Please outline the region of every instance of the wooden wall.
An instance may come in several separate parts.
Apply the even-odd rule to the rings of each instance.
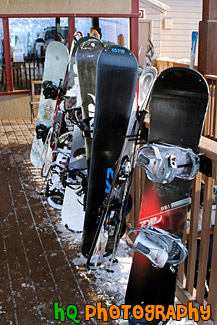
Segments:
[[[30,99],[28,94],[25,95],[14,95],[0,96],[0,120],[7,119],[30,118],[30,107],[29,103]]]
[[[170,57],[174,59],[188,58],[188,60],[190,56],[191,44],[191,37],[192,31],[198,31],[199,27],[199,22],[202,18],[202,0],[184,0],[180,1],[172,0],[163,0],[170,8],[167,14],[162,19],[161,44],[161,57]],[[172,29],[163,29],[163,20],[172,18]]]
[[[199,23],[202,19],[202,0],[184,0],[180,1],[174,0],[162,0],[163,3],[169,6],[169,10],[165,13],[161,13],[159,10],[152,8],[147,4],[146,5],[140,2],[140,9],[145,8],[146,14],[145,18],[152,21],[152,40],[154,44],[155,48],[155,54],[158,58],[167,57],[172,59],[177,60],[185,58],[190,59],[191,41],[191,37],[192,31],[198,31],[199,27]],[[164,19],[170,20],[172,24],[171,29],[164,29]],[[196,62],[197,65],[197,59]]]
[[[145,9],[145,19],[148,21],[150,21],[151,35],[151,39],[154,45],[155,52],[155,56],[160,56],[160,52],[161,34],[161,13],[157,10],[149,6],[144,4],[145,3],[140,3],[140,9]],[[145,51],[145,49],[141,49],[144,51]]]

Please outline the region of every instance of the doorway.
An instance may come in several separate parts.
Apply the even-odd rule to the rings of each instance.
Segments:
[[[139,22],[139,65],[143,67],[145,62],[145,56],[148,44],[148,39],[151,39],[151,21],[141,20]]]

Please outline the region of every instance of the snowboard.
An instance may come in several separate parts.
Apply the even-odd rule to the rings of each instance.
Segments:
[[[63,203],[65,203],[64,197],[66,186],[66,180],[68,177],[69,170],[68,170],[71,148],[74,147],[72,143],[77,141],[78,131],[74,136],[74,128],[79,128],[75,125],[79,125],[79,121],[81,118],[81,112],[79,90],[78,79],[75,59],[75,55],[77,47],[83,40],[80,32],[76,32],[74,35],[69,56],[69,62],[67,72],[63,83],[62,90],[63,95],[61,103],[58,103],[58,107],[52,130],[51,141],[51,145],[47,153],[47,158],[43,167],[42,172],[47,175],[50,172],[47,183],[45,195],[46,194],[49,205],[55,209],[62,210]],[[61,163],[63,156],[65,161],[67,162]],[[64,150],[64,156],[62,150]]]
[[[150,124],[148,140],[149,146],[155,143],[162,144],[167,144],[184,148],[190,148],[196,154],[197,154],[209,97],[207,84],[202,75],[192,69],[184,68],[169,68],[161,73],[157,79],[154,86],[150,106]],[[153,182],[146,176],[144,187],[139,218],[139,227],[143,228],[149,225],[162,229],[181,238],[183,234],[189,203],[192,180],[179,178],[175,177],[170,183]],[[144,308],[148,305],[162,305],[165,309],[165,314],[168,306],[174,304],[176,281],[178,266],[171,268],[167,262],[163,268],[153,267],[153,263],[145,256],[135,251],[125,298],[125,303],[132,306],[139,305]],[[158,324],[162,320],[154,319],[148,322],[144,317],[141,320],[135,319],[131,311],[129,320],[130,324]]]
[[[86,176],[87,164],[85,150],[84,140],[82,136],[80,128],[77,126],[75,126],[73,134],[73,139],[69,161],[68,166],[68,177],[66,182],[66,186],[61,215],[62,217],[62,223],[70,230],[78,232],[83,230],[84,216],[84,204],[83,206],[84,199],[84,195],[81,184],[83,180]]]
[[[69,68],[67,84],[67,88],[66,97],[70,97],[73,98],[78,96],[79,95],[80,95],[79,87],[78,74],[76,60],[76,53],[80,45],[85,42],[91,39],[96,40],[96,38],[95,37],[85,36],[86,37],[81,37],[76,40],[78,41],[73,42],[73,48],[71,52],[69,64]],[[80,101],[78,101],[77,106],[75,105],[72,106],[77,107],[79,107],[78,102],[80,105]],[[73,103],[76,104],[76,103],[77,102]]]
[[[83,138],[81,134],[85,136],[90,133],[88,124],[89,120],[86,116],[89,114],[88,105],[90,106],[88,95],[85,95],[85,90],[95,96],[96,70],[96,62],[97,58],[94,51],[98,46],[99,43],[102,48],[101,42],[93,37],[81,37],[74,45],[70,61],[70,66],[68,78],[68,82],[66,96],[66,101],[71,103],[70,109],[74,111],[75,117],[75,125],[73,133],[73,138],[68,168],[67,186],[66,186],[61,215],[63,224],[69,229],[75,231],[82,231],[84,219],[84,193],[80,195],[81,187],[81,183],[83,183],[86,176],[87,163],[86,150]],[[83,50],[83,44],[87,51],[78,56],[82,59],[77,62],[77,52]],[[80,170],[80,184],[75,185],[72,177],[77,178]],[[90,50],[93,57],[93,61],[87,63],[90,56]],[[91,42],[92,46],[87,46]],[[90,99],[92,101],[91,96]]]
[[[103,50],[104,46],[100,40],[96,38],[88,38],[78,45],[76,53],[76,60],[80,91],[82,106],[81,105],[82,113],[82,117],[84,124],[85,122],[83,133],[84,133],[86,153],[88,172],[89,170],[91,153],[92,137],[91,131],[93,123],[95,107],[96,78],[97,60],[101,51]]]
[[[64,80],[67,69],[68,64],[69,56],[68,50],[65,45],[59,42],[53,41],[48,46],[46,51],[44,69],[43,77],[43,81],[52,81],[54,85],[58,87],[60,79]],[[41,124],[48,128],[52,125],[56,105],[56,101],[50,98],[46,99],[43,93],[43,88],[41,91],[39,107],[37,119],[36,123],[36,127]],[[35,131],[30,157],[31,161],[34,166],[38,168],[42,168],[46,154],[46,150],[44,150],[44,145],[42,139],[38,139]],[[42,155],[43,149],[45,153]]]
[[[137,78],[138,65],[134,55],[126,48],[116,45],[112,45],[104,48],[99,56],[97,67],[96,97],[93,138],[92,143],[92,149],[90,165],[90,170],[88,180],[88,186],[82,242],[82,254],[87,257],[93,242],[100,218],[100,210],[110,189],[116,163],[120,155],[124,141],[133,104]]]
[[[143,70],[140,76],[129,121],[125,139],[120,156],[116,165],[115,171],[109,192],[102,210],[100,221],[87,259],[87,267],[101,265],[102,262],[106,262],[105,256],[112,254],[109,259],[110,263],[109,271],[112,271],[113,262],[116,260],[116,255],[120,240],[126,230],[126,215],[130,212],[132,205],[132,199],[130,192],[135,166],[134,160],[137,148],[141,143],[141,141],[145,141],[144,136],[147,135],[146,129],[144,123],[151,92],[156,76],[156,69],[152,67]]]

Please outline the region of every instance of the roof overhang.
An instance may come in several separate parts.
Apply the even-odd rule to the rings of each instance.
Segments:
[[[164,13],[168,11],[169,10],[169,6],[168,6],[165,4],[157,0],[139,0],[143,3],[148,5],[161,12],[165,12]]]

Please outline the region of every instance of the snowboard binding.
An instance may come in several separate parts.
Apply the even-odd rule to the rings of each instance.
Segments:
[[[43,91],[43,95],[44,93],[45,99],[46,99],[50,98],[54,100],[57,98],[58,88],[54,85],[52,81],[44,81],[42,85]]]
[[[36,135],[37,139],[42,139],[42,142],[45,143],[48,133],[50,128],[42,124],[40,124],[36,126]]]
[[[48,204],[53,208],[57,210],[61,210],[62,208],[63,201],[65,189],[66,176],[68,164],[69,159],[67,154],[60,150],[55,151],[57,152],[52,152],[52,154],[56,153],[56,159],[54,162],[50,162],[51,170],[48,180],[46,188],[46,195]]]
[[[187,180],[192,180],[197,174],[199,170],[199,156],[193,152],[190,148],[184,148],[176,146],[165,144],[156,144],[154,143],[149,145],[145,145],[140,148],[139,149],[137,161],[137,165],[142,168],[146,170],[147,177],[153,182],[159,183],[163,183],[163,184],[172,182],[175,177]]]
[[[62,88],[62,79],[60,79],[60,83],[58,87],[54,85],[52,81],[47,80],[43,82],[42,86],[43,90],[43,94],[45,98],[45,99],[49,99],[56,100],[58,96],[59,101],[62,100],[64,95],[65,95],[66,91],[66,89],[64,88]]]
[[[163,268],[165,265],[167,263],[173,266],[180,264],[187,256],[187,250],[181,241],[179,237],[164,230],[149,225],[143,228],[139,227],[131,229],[128,233],[126,242],[129,247],[135,251],[145,256],[152,262],[155,267],[159,268]],[[128,240],[130,233],[138,233],[138,234],[133,244]],[[179,253],[181,253],[181,257],[176,258]],[[171,269],[173,272],[173,267]]]

